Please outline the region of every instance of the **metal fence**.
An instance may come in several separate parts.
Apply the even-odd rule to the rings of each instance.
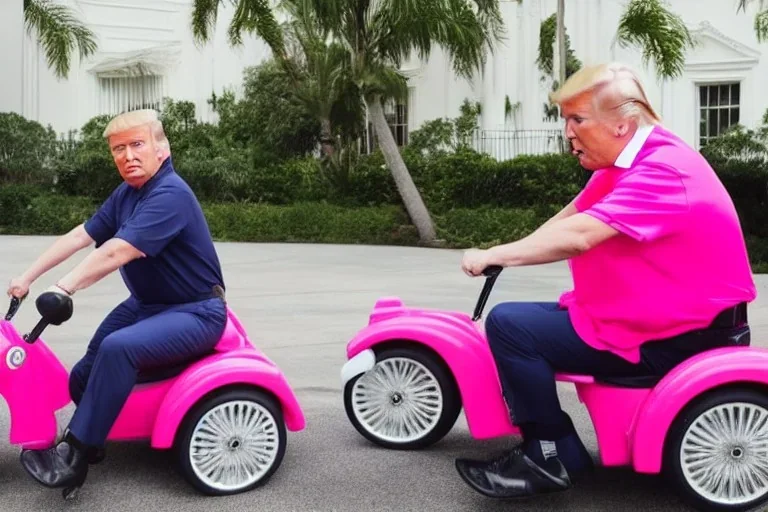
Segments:
[[[550,153],[561,153],[570,151],[568,142],[564,135],[562,130],[550,129],[540,130],[476,130],[471,136],[471,146],[476,151],[487,154],[500,161],[511,159],[521,155],[538,155]]]

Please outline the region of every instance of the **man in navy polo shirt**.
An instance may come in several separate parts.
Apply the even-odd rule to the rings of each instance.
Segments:
[[[61,237],[21,276],[11,281],[7,294],[17,297],[23,297],[37,278],[75,253],[95,242],[96,249],[71,271],[59,280],[52,290],[71,296],[118,269],[131,295],[108,314],[94,334],[84,356],[71,370],[70,393],[77,407],[63,440],[49,450],[23,450],[21,463],[33,478],[48,487],[69,487],[83,484],[90,463],[100,460],[106,438],[142,370],[157,369],[193,360],[212,350],[223,332],[226,320],[222,271],[203,212],[192,190],[173,168],[168,142],[155,110],[126,112],[110,122],[103,133],[123,181],[89,220]]]

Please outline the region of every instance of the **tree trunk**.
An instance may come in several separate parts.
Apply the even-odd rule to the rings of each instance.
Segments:
[[[393,136],[387,123],[381,103],[380,96],[376,95],[367,104],[378,143],[381,148],[385,161],[391,172],[406,209],[419,234],[421,243],[425,245],[438,245],[435,229],[430,215],[417,188],[414,183],[406,167]]]
[[[565,82],[566,76],[566,65],[567,59],[566,50],[565,33],[564,10],[564,0],[558,0],[557,17],[556,15],[557,27],[556,39],[558,43],[559,73],[559,86],[562,87]]]
[[[335,151],[335,142],[333,136],[332,137],[331,123],[329,119],[320,119],[321,128],[320,139],[322,152],[325,157],[332,157]]]

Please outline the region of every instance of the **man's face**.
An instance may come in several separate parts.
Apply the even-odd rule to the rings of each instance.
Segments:
[[[108,141],[112,155],[121,177],[131,186],[140,187],[156,173],[162,161],[162,152],[160,147],[156,144],[149,125],[144,125],[117,133],[110,136]]]
[[[626,139],[621,133],[626,127],[619,128],[617,123],[595,109],[592,103],[592,94],[587,92],[562,103],[561,108],[562,115],[565,120],[565,130],[566,136],[571,142],[574,154],[578,157],[581,166],[589,170],[596,170],[612,166],[626,143]]]

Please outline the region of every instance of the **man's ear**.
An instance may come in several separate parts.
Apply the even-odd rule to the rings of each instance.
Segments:
[[[630,121],[625,119],[618,122],[615,126],[614,133],[618,138],[622,138],[626,136],[629,132],[632,127]]]

